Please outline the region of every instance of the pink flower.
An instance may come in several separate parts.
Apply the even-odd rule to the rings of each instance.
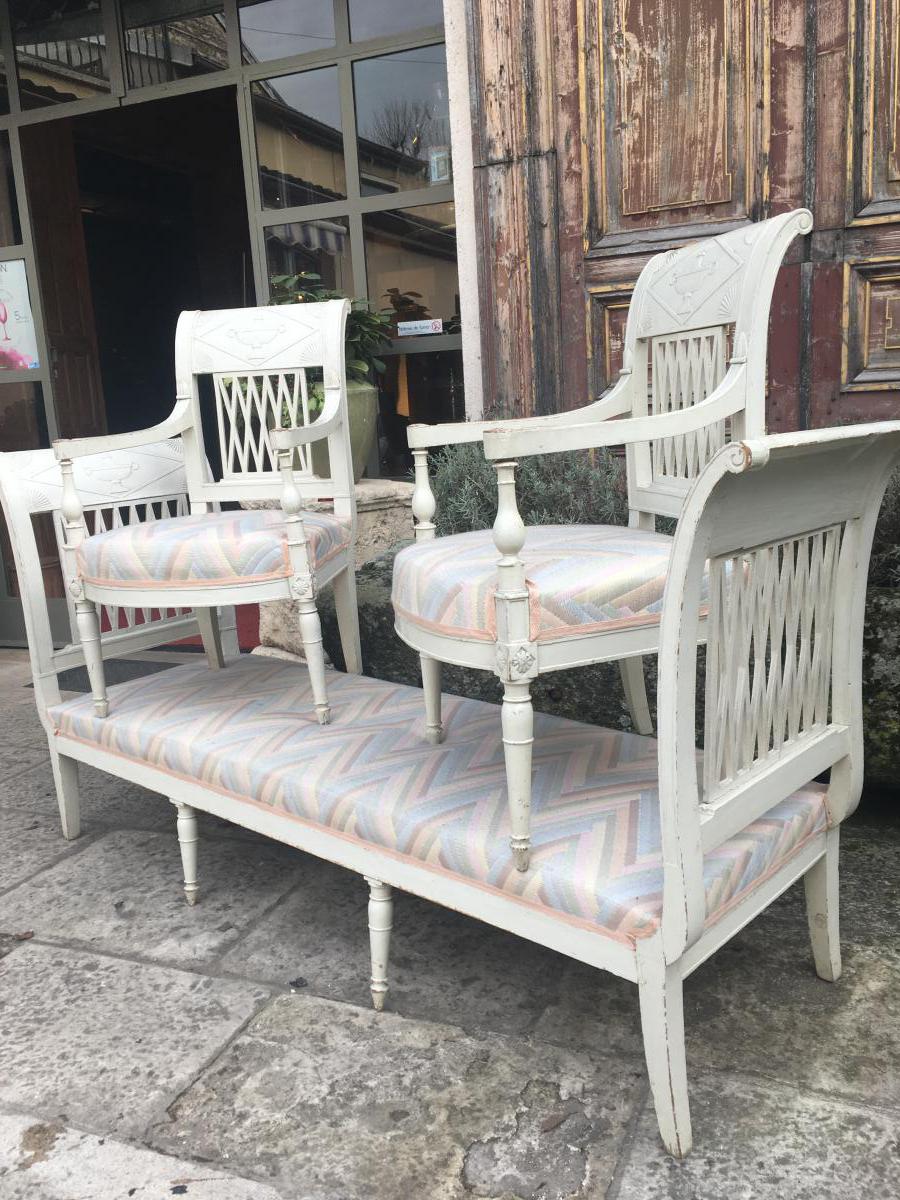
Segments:
[[[17,350],[11,348],[9,349],[0,349],[0,370],[19,370],[30,369],[31,364],[25,356]]]

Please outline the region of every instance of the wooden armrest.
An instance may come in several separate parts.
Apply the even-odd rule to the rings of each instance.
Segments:
[[[287,428],[278,425],[271,432],[270,437],[272,446],[276,453],[282,453],[303,445],[323,439],[336,430],[340,422],[340,394],[327,391],[322,411],[316,420],[307,425]]]
[[[727,419],[744,406],[744,367],[742,363],[731,367],[720,385],[704,401],[685,409],[664,413],[613,420],[584,422],[583,411],[572,415],[579,419],[566,424],[536,426],[533,421],[498,423],[484,430],[484,455],[490,460],[516,459],[525,456],[615,446],[676,436],[695,431],[717,421]]]
[[[66,461],[86,456],[129,449],[166,440],[184,432],[191,424],[190,400],[184,399],[178,401],[170,416],[156,425],[146,429],[119,434],[69,439],[58,439],[53,442],[54,452],[58,462]]]
[[[623,414],[631,409],[631,373],[624,370],[617,383],[595,402],[578,409],[544,416],[498,421],[463,422],[434,425],[410,425],[407,431],[409,448],[414,450],[438,446],[481,441],[487,432],[509,427],[518,430],[553,431],[583,424],[600,422]]]

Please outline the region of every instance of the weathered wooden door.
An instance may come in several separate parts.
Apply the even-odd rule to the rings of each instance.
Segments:
[[[508,411],[548,411],[580,405],[603,390],[618,372],[622,336],[633,283],[651,253],[805,204],[814,211],[814,233],[793,246],[776,288],[770,325],[769,424],[774,429],[900,414],[900,0],[471,0],[476,192],[481,216],[485,391]]]
[[[34,125],[22,131],[22,148],[41,291],[46,334],[50,352],[56,413],[61,436],[87,436],[106,432],[106,419],[74,148],[69,120]],[[121,263],[122,271],[128,271],[128,263]]]

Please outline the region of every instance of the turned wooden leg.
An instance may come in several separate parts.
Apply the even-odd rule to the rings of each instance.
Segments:
[[[338,627],[346,672],[354,674],[362,674],[362,655],[361,651],[355,571],[352,565],[334,577],[333,587]]]
[[[391,887],[377,880],[366,877],[369,886],[368,923],[370,939],[371,965],[371,978],[370,989],[375,1010],[382,1012],[388,990],[387,971],[393,911],[393,899]]]
[[[677,964],[666,966],[660,940],[655,938],[638,940],[638,979],[642,1032],[647,1066],[660,1134],[666,1149],[676,1158],[684,1158],[691,1150],[692,1138],[688,1096],[683,1015],[683,985]],[[643,941],[653,945],[642,946]]]
[[[511,834],[510,844],[517,870],[524,872],[528,869],[530,861],[530,819],[532,776],[533,712],[529,683],[505,683],[501,715],[502,731],[505,759]]]
[[[445,736],[442,724],[441,676],[442,664],[437,660],[422,653],[420,659],[425,708],[425,739],[432,744],[441,744]]]
[[[198,625],[202,641],[209,665],[213,669],[220,669],[225,667],[225,661],[217,611],[215,608],[195,608],[193,612]]]
[[[184,893],[187,904],[191,906],[196,904],[199,890],[197,864],[198,825],[195,810],[189,805],[176,802],[177,816],[177,832],[184,874]]]
[[[99,617],[95,603],[86,599],[75,600],[76,623],[91,687],[96,715],[105,719],[109,710],[101,645]]]
[[[643,659],[639,656],[620,660],[619,667],[626,702],[636,732],[643,735],[653,735],[653,723],[647,695]]]
[[[314,600],[306,599],[299,601],[301,638],[307,663],[317,716],[320,724],[324,725],[330,723],[330,711],[327,696],[325,661],[320,619]]]
[[[840,977],[842,969],[839,930],[839,829],[835,827],[826,834],[826,853],[804,876],[807,916],[816,971],[823,980],[835,981]]]
[[[80,801],[76,760],[60,754],[51,743],[50,754],[63,836],[66,840],[72,840],[80,836]]]

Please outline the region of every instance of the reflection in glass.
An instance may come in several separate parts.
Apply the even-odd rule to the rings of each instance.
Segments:
[[[270,279],[275,276],[311,273],[319,276],[323,288],[339,292],[349,297],[353,295],[353,288],[348,220],[345,216],[304,222],[297,222],[267,227],[265,233],[268,273]]]
[[[222,2],[204,3],[200,0],[122,0],[128,87],[135,88],[205,74],[228,67],[228,56]]]
[[[406,476],[412,464],[406,431],[410,423],[429,423],[457,422],[465,420],[462,350],[451,349],[425,353],[402,353],[402,343],[397,343],[401,353],[385,355],[386,371],[379,379],[379,403],[381,422],[380,454],[381,468],[385,475]]]
[[[94,0],[9,0],[22,105],[25,109],[95,97],[109,92],[109,60],[100,5]]]
[[[0,51],[0,115],[5,115],[9,113],[9,100],[7,80],[6,63],[4,55]]]
[[[5,131],[0,134],[0,245],[6,246],[19,244],[21,240],[21,232],[10,151],[9,134]]]
[[[372,304],[390,314],[394,336],[402,337],[420,333],[420,329],[403,328],[414,322],[435,322],[429,333],[459,332],[459,291],[457,271],[454,204],[448,203],[364,215],[363,224],[369,295]]]
[[[41,384],[37,383],[0,383],[0,451],[26,450],[49,447]]]
[[[309,52],[333,45],[335,38],[333,0],[318,0],[314,3],[299,3],[295,0],[239,0],[242,58],[243,62],[266,61]]]
[[[452,178],[445,46],[437,45],[363,60],[354,64],[354,87],[359,154],[361,195],[372,195],[449,183]]]
[[[417,0],[413,4],[407,0],[349,0],[351,39],[355,42],[444,25],[442,0]]]
[[[261,197],[264,208],[279,208],[329,201],[346,196],[346,186],[337,67],[328,68],[264,80],[252,85]]]

